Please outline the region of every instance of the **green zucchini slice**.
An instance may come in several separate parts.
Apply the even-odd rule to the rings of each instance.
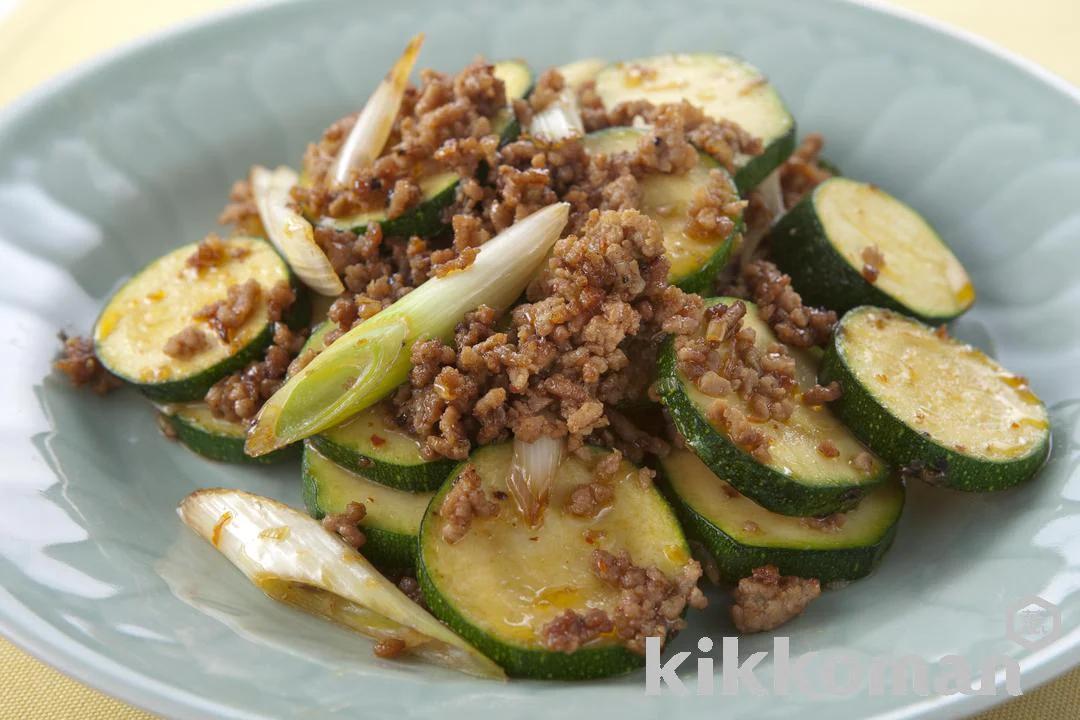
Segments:
[[[969,491],[989,491],[1007,489],[1035,475],[1049,453],[1051,433],[1048,411],[1023,378],[1013,374],[978,349],[944,335],[915,320],[886,309],[860,307],[843,316],[832,345],[827,349],[820,372],[822,382],[839,381],[844,395],[832,405],[839,416],[879,455],[936,485]]]
[[[438,234],[448,227],[442,211],[455,201],[460,178],[455,172],[440,172],[421,178],[418,182],[423,198],[417,205],[396,218],[387,220],[385,210],[373,210],[342,218],[325,217],[318,220],[319,224],[343,231],[352,231],[360,236],[371,222],[381,223],[383,233],[388,236],[406,237],[411,236],[430,237]],[[525,98],[533,87],[533,77],[531,69],[521,60],[495,62],[494,75],[504,82],[508,101]],[[500,112],[493,120],[493,129],[501,138],[504,143],[515,139],[521,130],[512,108],[508,107]]]
[[[290,446],[260,457],[252,457],[243,452],[248,424],[215,417],[208,406],[202,402],[160,406],[161,419],[170,426],[179,441],[192,451],[209,459],[227,463],[252,464],[270,464],[299,457],[298,446]]]
[[[716,275],[727,262],[742,224],[740,218],[733,230],[725,236],[697,238],[686,233],[689,206],[696,192],[708,183],[711,170],[718,169],[726,174],[716,161],[703,153],[699,153],[699,163],[685,175],[654,173],[640,179],[639,186],[643,195],[642,211],[658,222],[664,233],[665,254],[671,265],[668,278],[669,283],[678,285],[687,292],[702,292],[709,289]],[[618,127],[591,133],[584,138],[585,147],[591,153],[608,155],[634,151],[645,133],[641,130],[627,127]],[[738,192],[731,183],[732,191]]]
[[[868,451],[850,431],[825,407],[809,407],[798,401],[790,418],[785,423],[772,419],[754,426],[768,438],[770,459],[762,463],[732,441],[722,426],[708,419],[708,409],[716,399],[703,393],[679,369],[673,341],[668,338],[660,354],[658,388],[676,426],[689,445],[714,473],[726,479],[743,494],[775,513],[799,516],[819,516],[850,509],[874,487],[887,479],[888,466],[870,453],[867,470],[857,468],[855,458]],[[748,309],[742,323],[756,332],[756,347],[764,354],[769,346],[777,341],[771,329],[762,319],[755,305],[744,301]],[[803,392],[814,385],[817,365],[812,354],[790,347],[789,352],[795,360],[797,383]],[[750,414],[746,401],[732,390],[717,399]],[[818,449],[824,441],[831,441],[837,452],[835,457],[825,457]],[[709,299],[708,304],[737,302],[734,298]]]
[[[631,652],[610,634],[601,635],[570,654],[548,650],[541,641],[542,627],[566,610],[614,609],[620,593],[591,573],[591,558],[593,549],[626,550],[638,566],[655,566],[668,575],[677,574],[690,560],[689,548],[672,509],[654,487],[640,483],[637,468],[624,460],[611,484],[616,494],[610,506],[593,518],[575,517],[563,509],[574,486],[591,481],[591,464],[573,455],[560,466],[541,527],[529,528],[506,493],[513,452],[511,443],[480,448],[470,457],[489,496],[501,491],[500,512],[494,517],[475,519],[464,538],[452,545],[441,536],[445,521],[439,514],[443,500],[459,474],[455,473],[432,500],[421,527],[418,578],[431,612],[514,676],[547,679],[585,679],[616,675],[644,665],[644,657]],[[592,448],[593,457],[600,459],[606,452]]]
[[[195,323],[194,314],[206,305],[224,299],[230,286],[255,279],[266,292],[281,280],[292,283],[298,299],[290,311],[290,320],[304,320],[309,311],[304,294],[284,261],[270,245],[261,239],[239,237],[224,241],[228,251],[237,253],[219,264],[199,269],[189,266],[186,261],[195,252],[197,244],[185,245],[154,261],[123,285],[110,299],[96,322],[93,334],[97,356],[111,373],[135,385],[153,400],[161,402],[182,402],[200,400],[216,381],[260,357],[272,340],[273,330],[265,297],[244,325],[226,343],[204,325],[209,341],[209,347],[189,358],[181,359],[165,355],[164,348],[169,338]]]
[[[646,100],[655,104],[676,103],[685,100],[700,108],[710,117],[734,121],[762,142],[763,151],[760,155],[736,157],[735,181],[741,192],[749,191],[780,165],[794,150],[796,124],[776,90],[758,69],[738,58],[719,54],[698,53],[663,55],[612,64],[596,76],[596,89],[606,107],[611,108],[624,101]]]
[[[417,540],[423,515],[434,493],[410,493],[388,487],[340,466],[305,442],[302,462],[303,496],[306,508],[313,517],[321,520],[325,515],[344,512],[350,502],[363,502],[367,513],[359,524],[367,539],[360,552],[373,563],[384,569],[409,570],[415,566]]]
[[[836,176],[819,185],[779,221],[770,234],[773,258],[808,303],[827,307],[842,313],[861,304],[890,308],[935,324],[945,322],[963,314],[975,302],[975,291],[966,270],[929,224],[916,211],[875,186]],[[874,247],[883,254],[884,265],[867,267],[866,251]]]
[[[818,579],[823,583],[857,579],[868,575],[879,562],[893,541],[904,502],[904,487],[899,481],[888,481],[872,491],[851,511],[831,517],[825,522],[773,513],[758,505],[718,477],[692,452],[678,448],[660,461],[666,490],[688,534],[704,544],[713,556],[723,578],[732,583],[750,575],[753,569],[768,564],[777,566],[781,574]]]

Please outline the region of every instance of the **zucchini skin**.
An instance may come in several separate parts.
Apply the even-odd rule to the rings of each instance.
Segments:
[[[467,460],[456,466],[430,504],[421,524],[416,565],[416,575],[426,603],[432,614],[464,639],[501,666],[509,676],[545,680],[580,680],[602,678],[627,673],[644,666],[645,658],[632,652],[620,644],[598,648],[582,648],[570,654],[510,645],[474,626],[442,595],[432,579],[424,558],[424,537],[433,531],[430,527],[454,479],[469,461]]]
[[[870,574],[894,542],[899,522],[894,522],[880,539],[872,545],[859,547],[826,550],[752,546],[742,544],[688,504],[677,494],[661,468],[657,467],[661,480],[659,487],[674,508],[688,536],[702,543],[711,554],[723,579],[728,583],[737,584],[740,579],[750,576],[755,568],[770,564],[777,566],[781,574],[817,579],[822,583],[860,579]]]
[[[788,132],[763,149],[762,153],[750,159],[745,165],[735,170],[733,179],[738,190],[744,196],[759,184],[792,154],[796,146],[797,126],[793,117],[791,128]]]
[[[404,466],[386,462],[360,453],[353,449],[335,442],[324,435],[315,435],[310,440],[312,446],[326,457],[345,468],[380,484],[397,489],[412,492],[428,492],[437,490],[458,465],[457,461],[444,459],[413,466]]]
[[[711,291],[716,277],[727,265],[734,248],[735,238],[743,229],[743,223],[740,218],[734,230],[703,266],[694,272],[680,279],[674,281],[674,284],[685,292],[705,295]]]
[[[868,492],[887,479],[888,469],[883,467],[878,477],[859,486],[810,486],[801,484],[785,474],[759,463],[710,425],[685,391],[679,376],[673,339],[669,337],[661,348],[657,386],[659,393],[677,428],[698,457],[718,476],[726,478],[740,492],[767,509],[780,514],[796,516],[821,516],[852,509]]]
[[[383,571],[411,571],[416,567],[417,547],[417,537],[362,524],[360,527],[366,537],[366,541],[361,549],[362,555]],[[301,468],[302,482],[302,495],[305,507],[310,515],[318,520],[322,520],[327,514],[319,499],[318,481],[311,469],[305,452]]]
[[[208,459],[226,463],[260,465],[272,464],[299,459],[300,453],[298,445],[285,447],[263,456],[253,458],[244,452],[245,437],[232,437],[211,433],[176,415],[170,415],[162,413],[161,417],[166,421],[176,434],[176,438],[189,450]]]
[[[776,223],[768,235],[772,257],[781,271],[789,275],[795,288],[808,304],[826,307],[842,314],[858,306],[869,305],[893,310],[931,324],[943,324],[966,312],[966,308],[954,313],[927,315],[910,308],[865,279],[858,270],[848,263],[831,243],[817,214],[815,203],[816,189],[804,197]]]
[[[384,236],[407,237],[414,235],[421,237],[432,237],[444,231],[448,226],[443,219],[443,211],[455,201],[460,180],[451,184],[430,198],[426,199],[396,218],[377,221],[381,226]],[[369,224],[360,224],[349,228],[355,235],[364,235]]]
[[[898,467],[918,462],[940,471],[940,475],[926,481],[933,485],[968,492],[982,492],[1007,490],[1032,477],[1045,462],[1050,452],[1050,434],[1027,455],[1007,462],[976,458],[946,447],[910,427],[894,415],[858,380],[845,362],[841,348],[843,340],[843,326],[842,321],[831,344],[827,347],[819,369],[819,382],[826,384],[835,380],[842,388],[842,396],[830,404],[830,408],[851,430],[856,436],[882,458]]]

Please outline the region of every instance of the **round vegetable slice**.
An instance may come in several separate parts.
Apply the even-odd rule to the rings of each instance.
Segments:
[[[573,489],[592,478],[592,465],[608,454],[593,448],[588,462],[575,455],[565,460],[550,491],[549,504],[541,525],[530,528],[509,499],[506,482],[512,465],[513,445],[509,443],[478,449],[432,500],[421,527],[418,575],[427,603],[435,615],[514,676],[553,679],[580,679],[605,677],[643,666],[644,657],[628,650],[609,632],[592,639],[571,653],[550,650],[543,642],[543,627],[567,610],[584,612],[589,608],[612,612],[619,600],[620,590],[599,579],[592,571],[593,550],[627,551],[636,565],[656,567],[669,576],[677,575],[690,561],[689,549],[671,507],[651,484],[640,482],[637,468],[623,460],[610,483],[615,495],[609,506],[593,517],[577,517],[564,508]],[[499,511],[494,517],[474,518],[465,536],[452,544],[443,535],[447,520],[440,513],[445,498],[471,463],[479,474],[482,490],[498,499]]]
[[[862,304],[890,308],[934,323],[949,321],[969,309],[975,300],[975,291],[966,270],[933,229],[918,213],[876,186],[836,176],[819,185],[778,222],[770,234],[772,254],[779,267],[788,274],[806,302],[831,308],[841,313]]]
[[[689,292],[702,292],[709,289],[716,275],[726,264],[742,226],[741,216],[730,233],[698,237],[687,232],[690,206],[696,194],[706,190],[712,170],[722,173],[733,194],[737,196],[737,190],[727,173],[709,156],[699,152],[699,164],[683,175],[652,173],[640,179],[638,184],[642,194],[642,211],[658,222],[664,233],[665,255],[671,264],[668,281]],[[634,152],[645,133],[641,130],[627,127],[618,127],[589,134],[584,140],[585,146],[590,153],[607,154]]]
[[[844,395],[833,405],[838,415],[881,456],[936,485],[970,491],[1004,490],[1030,478],[1042,466],[1049,452],[1051,432],[1047,410],[1022,377],[1013,374],[979,350],[894,311],[863,306],[844,315],[820,368],[821,382],[839,381]]]
[[[689,445],[713,472],[726,479],[742,493],[773,512],[798,516],[819,516],[850,509],[872,488],[885,480],[888,474],[888,466],[868,451],[848,429],[824,406],[810,407],[797,400],[790,418],[784,422],[772,419],[752,425],[768,439],[768,461],[759,460],[733,441],[721,422],[710,420],[710,408],[718,402],[738,410],[746,417],[752,416],[747,401],[733,389],[714,397],[705,394],[680,371],[673,340],[669,339],[662,350],[659,365],[658,390],[676,426]],[[764,356],[777,340],[753,303],[743,301],[748,309],[742,323],[756,332],[755,345]],[[789,348],[796,365],[796,380],[801,394],[813,386],[818,365],[810,353]],[[708,299],[709,304],[738,302],[733,298]],[[830,445],[828,455],[822,451],[826,443]]]
[[[715,559],[722,577],[733,584],[750,575],[755,568],[770,564],[778,567],[780,574],[819,579],[822,583],[857,579],[868,575],[879,562],[893,541],[904,502],[904,487],[899,481],[888,481],[872,491],[851,511],[822,518],[800,518],[770,512],[739,492],[730,484],[716,476],[698,457],[688,450],[676,449],[660,461],[666,489],[689,535],[703,543]]]
[[[344,512],[350,502],[360,502],[365,506],[366,514],[359,524],[367,540],[359,552],[381,568],[397,570],[408,570],[414,567],[418,535],[423,515],[434,493],[412,493],[394,489],[341,467],[306,443],[304,448],[302,469],[304,502],[309,513],[318,520],[328,515]]]
[[[299,454],[297,446],[290,446],[261,457],[252,457],[243,452],[248,424],[215,417],[209,407],[203,401],[159,407],[162,421],[168,424],[180,442],[192,451],[209,459],[223,462],[236,463],[268,464],[296,458]]]
[[[756,186],[792,153],[795,143],[795,122],[775,89],[758,69],[738,58],[719,54],[698,53],[663,55],[617,63],[607,67],[596,76],[596,89],[606,107],[611,108],[624,101],[645,100],[657,105],[685,100],[702,109],[709,117],[734,121],[750,134],[761,140],[763,151],[760,155],[736,157],[735,181],[741,191],[745,192]]]
[[[288,321],[306,320],[310,309],[305,296],[283,260],[268,243],[256,238],[238,237],[223,241],[224,250],[220,262],[198,266],[187,263],[197,249],[197,243],[183,246],[154,261],[128,281],[110,299],[98,319],[93,332],[96,355],[111,373],[135,385],[154,401],[181,402],[200,400],[216,381],[260,357],[273,338],[273,323],[270,319],[266,292],[280,281],[291,282],[298,297],[290,311]],[[198,321],[193,316],[206,305],[226,299],[229,288],[251,280],[257,281],[263,291],[250,317],[224,341],[204,322]],[[195,324],[205,336],[206,348],[187,357],[175,357],[164,353],[168,340]]]

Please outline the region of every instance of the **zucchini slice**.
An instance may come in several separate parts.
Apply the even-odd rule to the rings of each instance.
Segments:
[[[1047,410],[1022,377],[1013,374],[976,348],[950,338],[917,321],[886,309],[860,307],[844,315],[831,346],[827,350],[820,369],[821,382],[839,381],[844,395],[832,405],[839,416],[869,445],[883,457],[934,484],[965,491],[989,491],[1007,489],[1033,476],[1049,454],[1051,432]]]
[[[823,583],[861,578],[869,574],[881,559],[893,541],[904,502],[904,487],[899,481],[887,482],[872,491],[852,510],[830,519],[828,523],[817,522],[814,518],[798,518],[770,512],[739,493],[728,483],[718,477],[691,451],[679,449],[660,460],[666,490],[688,534],[703,543],[714,557],[723,578],[732,583],[750,575],[754,568],[769,564],[777,566],[781,574],[818,579]]]
[[[771,511],[785,515],[820,516],[851,509],[871,489],[885,480],[889,470],[885,463],[872,455],[826,407],[809,407],[798,401],[790,418],[785,423],[773,419],[755,424],[755,428],[768,438],[770,459],[763,463],[733,442],[721,425],[708,420],[708,409],[716,399],[703,393],[679,370],[673,341],[669,338],[660,352],[658,390],[677,428],[690,446],[714,473],[726,479],[740,492]],[[747,310],[742,323],[756,332],[756,347],[764,354],[769,346],[777,341],[771,329],[762,319],[755,305],[744,300]],[[788,348],[796,363],[796,380],[802,392],[813,386],[818,364],[809,352]],[[750,416],[747,402],[734,391],[729,391],[718,399]],[[831,441],[837,452],[834,457],[826,457],[817,449],[824,441]],[[853,460],[864,452],[869,454],[869,470],[858,469]],[[735,298],[708,299],[707,304],[736,302]]]
[[[383,569],[408,570],[415,566],[417,539],[424,513],[434,493],[412,493],[393,489],[339,466],[306,442],[302,461],[303,495],[306,508],[313,517],[321,520],[325,515],[344,512],[350,502],[363,502],[367,513],[359,524],[368,539],[359,552]]]
[[[643,195],[642,211],[658,222],[664,233],[665,254],[671,265],[667,282],[677,285],[687,292],[702,292],[709,290],[716,275],[726,264],[742,226],[741,218],[729,235],[700,239],[686,234],[689,206],[696,192],[707,184],[711,170],[718,169],[724,172],[718,163],[703,153],[699,153],[699,163],[685,175],[654,173],[640,179],[639,186]],[[585,148],[592,154],[614,154],[634,151],[645,132],[636,128],[618,127],[591,133],[584,139]]]
[[[289,281],[298,295],[287,320],[305,320],[309,309],[305,295],[284,261],[270,245],[261,239],[238,237],[224,241],[228,251],[238,253],[219,264],[199,269],[188,266],[186,261],[195,251],[198,244],[185,245],[154,261],[123,285],[110,299],[96,322],[93,334],[97,356],[111,373],[135,385],[151,399],[161,402],[182,402],[200,400],[216,381],[258,358],[272,341],[273,329],[266,302],[261,302],[244,325],[237,330],[229,342],[224,342],[208,329],[209,346],[188,359],[170,357],[163,351],[167,340],[195,322],[193,315],[206,305],[224,299],[230,286],[255,279],[266,292],[280,281]]]
[[[474,520],[464,539],[450,545],[441,535],[446,521],[438,514],[444,498],[457,478],[456,472],[433,499],[421,525],[418,578],[431,612],[514,676],[548,679],[582,679],[612,676],[644,665],[644,657],[627,650],[612,634],[604,634],[569,654],[548,650],[541,642],[542,627],[569,608],[579,611],[591,608],[613,611],[620,592],[596,577],[590,568],[593,549],[627,550],[636,565],[656,567],[672,576],[690,561],[690,550],[672,509],[657,490],[638,481],[637,468],[624,460],[611,484],[616,495],[610,506],[593,518],[575,517],[562,509],[575,486],[591,480],[591,464],[571,455],[559,469],[541,527],[531,528],[522,520],[511,499],[503,499],[497,516]],[[501,491],[506,498],[506,482],[512,463],[512,442],[480,448],[467,461],[476,467],[488,496]],[[597,459],[607,453],[591,449]]]
[[[299,457],[298,446],[289,446],[264,456],[252,457],[243,452],[248,424],[215,417],[208,406],[202,402],[160,406],[161,419],[168,424],[176,434],[176,439],[192,451],[209,459],[229,463],[267,464],[293,459]]]
[[[418,182],[423,198],[417,205],[396,218],[387,220],[385,210],[373,210],[342,218],[324,217],[318,220],[319,224],[343,231],[351,231],[361,236],[371,222],[381,223],[383,233],[388,236],[411,236],[430,237],[438,234],[448,227],[442,211],[455,201],[460,178],[455,172],[440,172],[421,178]],[[531,69],[522,61],[513,60],[495,63],[494,75],[504,82],[508,101],[525,98],[531,90],[534,82]],[[496,115],[492,122],[493,128],[504,143],[515,139],[520,131],[520,125],[511,107],[507,107]]]
[[[685,100],[700,108],[710,117],[734,121],[762,142],[763,151],[760,155],[736,157],[735,181],[741,192],[749,191],[781,164],[794,151],[796,129],[795,122],[776,90],[758,69],[738,58],[722,54],[698,53],[663,55],[612,64],[596,76],[596,89],[606,107],[611,108],[624,101],[646,100],[655,104],[676,103]]]
[[[395,425],[386,406],[380,403],[362,412],[346,423],[313,437],[310,443],[323,454],[350,470],[362,474],[372,481],[404,491],[415,492],[433,491],[439,488],[458,462],[447,459],[427,460],[421,452],[422,443]]]
[[[860,305],[872,305],[893,309],[933,323],[943,323],[964,313],[975,301],[975,290],[963,266],[929,224],[911,208],[875,186],[836,176],[819,185],[779,221],[770,234],[773,258],[808,303],[827,307],[841,313]],[[868,264],[864,254],[874,247],[882,254],[885,262],[878,267]]]

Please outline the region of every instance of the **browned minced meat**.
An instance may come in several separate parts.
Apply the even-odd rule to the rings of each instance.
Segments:
[[[538,113],[544,110],[557,99],[566,86],[564,77],[555,68],[549,68],[542,73],[537,80],[527,100],[533,113]]]
[[[218,235],[214,233],[210,233],[197,245],[195,251],[184,261],[188,267],[195,268],[198,273],[208,268],[220,266],[233,259],[242,259],[249,254],[248,248],[238,245],[230,245]]]
[[[219,215],[217,223],[227,226],[232,226],[237,234],[261,237],[265,237],[266,234],[253,197],[251,185],[248,180],[236,181],[230,191],[228,203]]]
[[[61,332],[60,338],[63,343],[63,355],[54,362],[54,367],[69,378],[76,387],[88,387],[100,396],[122,385],[121,381],[106,370],[96,356],[92,339],[79,336],[68,337]]]
[[[612,482],[624,457],[619,450],[613,450],[598,461],[592,471],[592,477],[590,482],[580,484],[572,489],[567,501],[566,510],[570,514],[581,517],[595,517],[601,509],[610,504],[614,498],[615,494]]]
[[[444,521],[442,536],[447,543],[456,543],[465,537],[475,517],[493,517],[499,513],[499,504],[489,498],[482,486],[480,476],[475,466],[470,463],[465,466],[444,499],[439,509],[439,515]]]
[[[292,360],[300,350],[306,338],[306,333],[293,332],[283,323],[275,323],[274,340],[265,353],[263,359],[252,363],[242,370],[225,377],[210,388],[204,399],[214,416],[232,421],[247,421],[253,419],[265,402],[283,383]]]
[[[344,542],[354,549],[360,550],[366,542],[366,534],[359,528],[359,524],[367,515],[366,506],[362,503],[353,501],[348,503],[343,512],[326,515],[322,520],[322,526],[327,530],[338,535]]]
[[[780,180],[785,207],[790,209],[805,195],[834,174],[819,164],[819,156],[824,144],[824,137],[816,132],[807,135],[793,153],[779,168]]]
[[[798,388],[795,377],[795,362],[782,344],[773,343],[763,353],[756,345],[756,331],[742,324],[746,309],[741,300],[730,305],[716,304],[705,310],[706,330],[703,336],[681,336],[676,338],[675,347],[680,370],[705,394],[718,398],[733,392],[747,403],[749,414],[729,402],[714,400],[707,411],[709,418],[722,424],[733,441],[761,460],[768,460],[768,438],[752,424],[771,420],[787,421],[794,409],[794,396]]]
[[[842,389],[837,381],[832,381],[827,386],[823,386],[816,384],[812,387],[804,392],[802,398],[803,403],[809,406],[819,406],[829,402],[833,402],[842,396]]]
[[[223,342],[230,342],[236,332],[250,319],[257,309],[262,296],[262,288],[256,279],[250,279],[243,283],[231,285],[227,290],[227,298],[213,302],[196,311],[193,319],[206,321]]]
[[[763,260],[757,260],[744,267],[743,274],[752,299],[756,303],[763,318],[770,326],[782,342],[797,347],[808,347],[825,344],[830,339],[838,317],[834,311],[805,306],[800,295],[792,288],[790,276],[782,273],[773,263]]]
[[[885,266],[885,257],[877,245],[871,245],[864,248],[861,252],[861,258],[864,263],[861,272],[864,279],[871,283],[875,283],[879,276],[881,268]]]
[[[398,638],[384,638],[379,640],[374,644],[373,651],[376,656],[383,659],[393,659],[398,657],[406,651],[407,645],[404,641]]]
[[[481,159],[494,151],[499,137],[493,132],[492,120],[507,104],[504,84],[494,74],[494,67],[479,59],[454,76],[430,70],[423,70],[419,87],[408,87],[387,146],[388,150],[369,167],[354,171],[348,182],[337,186],[330,174],[333,162],[356,120],[356,114],[338,120],[327,129],[318,143],[310,145],[304,157],[304,171],[311,181],[309,187],[294,187],[293,196],[307,215],[341,217],[364,211],[386,208],[389,202],[394,217],[413,206],[421,197],[412,181],[419,176],[442,170],[472,170],[466,176],[474,175]]]
[[[846,515],[842,513],[834,513],[823,517],[805,517],[801,518],[801,523],[810,528],[824,532],[838,532],[844,525],[846,521]]]
[[[703,573],[700,564],[694,560],[689,561],[675,578],[671,578],[655,567],[644,568],[635,565],[625,550],[615,554],[598,548],[592,553],[593,573],[603,581],[620,590],[620,596],[612,615],[615,633],[631,651],[644,655],[646,637],[659,637],[662,645],[670,633],[684,627],[683,613],[687,606],[702,610],[707,604],[707,600],[696,584]]]
[[[724,173],[718,170],[711,170],[705,186],[697,190],[692,198],[687,210],[688,218],[686,232],[691,238],[706,239],[713,237],[727,237],[735,228],[737,222],[747,203],[739,197]]]
[[[808,579],[792,576],[781,576],[775,566],[768,565],[753,569],[751,576],[740,580],[734,592],[734,603],[731,609],[732,617],[737,630],[742,633],[752,633],[772,630],[800,615],[809,603],[820,595],[820,582],[816,579]]]
[[[610,633],[614,628],[614,623],[607,613],[602,610],[593,608],[587,610],[584,614],[568,609],[546,624],[541,631],[541,642],[548,650],[570,654],[576,651],[583,645],[605,633]]]
[[[507,329],[496,328],[497,314],[489,308],[480,308],[459,325],[452,348],[433,340],[413,346],[410,383],[394,397],[405,428],[425,439],[425,448],[430,455],[464,459],[473,443],[485,444],[505,438],[511,432],[522,440],[569,435],[573,451],[589,436],[621,449],[631,460],[639,460],[648,444],[632,431],[624,417],[614,421],[608,410],[623,400],[642,396],[649,382],[648,375],[632,365],[631,356],[648,363],[655,354],[655,344],[664,332],[689,332],[696,329],[702,316],[702,300],[666,284],[668,265],[663,256],[662,234],[657,223],[633,210],[591,213],[581,233],[559,239],[544,271],[528,292],[532,301],[514,308]]]
[[[826,438],[819,443],[817,447],[818,452],[823,456],[827,458],[835,458],[840,455],[840,451],[831,439]]]
[[[162,351],[170,357],[178,359],[189,359],[199,354],[210,347],[210,339],[204,331],[196,325],[190,325],[167,339]]]

